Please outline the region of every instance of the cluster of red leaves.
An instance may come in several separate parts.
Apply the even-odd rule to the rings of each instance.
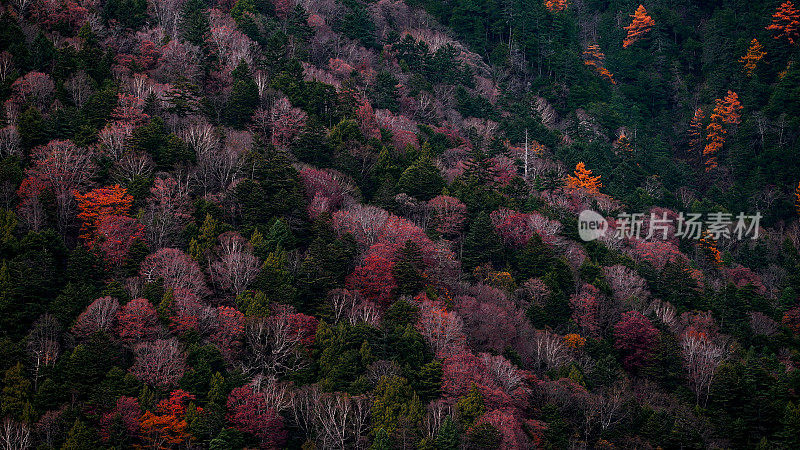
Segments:
[[[767,289],[763,282],[761,277],[750,269],[737,264],[730,268],[726,268],[725,271],[728,282],[733,283],[736,287],[741,288],[747,286],[752,286],[759,295],[764,295],[767,293]]]
[[[513,408],[499,408],[487,412],[475,422],[475,426],[485,424],[489,424],[499,431],[502,438],[499,449],[506,450],[528,448],[542,448],[546,423],[536,420],[526,419],[524,414]]]
[[[614,326],[614,335],[615,339],[614,346],[623,353],[623,364],[626,369],[631,371],[635,371],[648,363],[659,333],[648,318],[637,311],[630,311],[623,314],[621,320]]]
[[[185,416],[189,402],[194,400],[195,396],[183,390],[172,391],[170,398],[162,400],[156,405],[155,412],[146,411],[140,419],[141,440],[150,448],[171,448],[188,443],[193,437],[188,430],[188,426]],[[197,408],[200,413],[203,409]]]
[[[281,98],[274,103],[270,112],[271,132],[271,142],[276,148],[284,150],[287,149],[296,136],[300,133],[305,126],[307,118],[307,114],[299,108],[293,107],[287,98]]]
[[[309,212],[312,217],[317,217],[324,212],[332,213],[342,207],[346,200],[351,200],[350,188],[344,179],[343,175],[330,169],[318,169],[311,167],[305,167],[300,170],[300,176],[304,183],[306,196],[309,201]]]
[[[595,286],[588,284],[584,284],[580,291],[570,297],[570,304],[572,311],[572,319],[583,331],[586,335],[596,336],[599,332],[599,312],[600,304],[599,300],[600,292]]]
[[[92,2],[79,2],[68,0],[44,0],[31,3],[31,15],[34,20],[43,27],[48,30],[71,30],[74,34],[87,20],[89,10],[84,6],[92,5]]]
[[[283,419],[274,407],[270,405],[264,393],[255,391],[253,387],[246,385],[232,390],[227,399],[228,420],[235,429],[252,435],[259,439],[262,448],[277,448],[282,446],[286,441],[288,434],[284,426]]]
[[[661,271],[667,263],[688,262],[688,258],[681,252],[675,244],[668,241],[657,240],[649,241],[641,239],[633,239],[631,242],[632,246],[629,251],[632,257],[640,261],[648,262]]]
[[[790,309],[785,312],[782,318],[782,323],[791,330],[794,334],[800,334],[800,305]]]
[[[221,350],[223,354],[228,360],[232,360],[241,344],[244,335],[245,325],[245,317],[241,312],[234,308],[226,306],[219,306],[216,311],[217,329],[210,335],[210,340]]]
[[[137,298],[122,306],[119,310],[117,317],[117,334],[125,343],[132,344],[144,340],[153,339],[161,333],[161,328],[159,324],[158,315],[154,307],[147,299],[141,298]]]

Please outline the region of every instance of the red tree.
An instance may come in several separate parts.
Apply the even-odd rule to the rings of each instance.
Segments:
[[[210,337],[212,342],[218,346],[224,355],[229,359],[231,359],[240,345],[244,336],[245,322],[245,318],[243,314],[234,308],[225,306],[221,306],[217,308],[217,327]]]
[[[144,113],[144,100],[139,97],[127,94],[118,94],[118,105],[112,112],[112,117],[117,121],[132,124],[132,126],[137,127],[143,124],[149,119],[148,115]]]
[[[122,396],[117,398],[115,407],[101,416],[99,426],[99,432],[100,436],[104,441],[108,442],[114,430],[115,422],[118,421],[131,438],[137,436],[140,429],[140,419],[142,414],[138,399],[133,397]]]
[[[305,125],[308,116],[300,108],[293,108],[289,100],[285,98],[281,98],[275,102],[271,110],[270,114],[272,126],[272,136],[271,141],[274,146],[280,149],[287,149],[291,142],[300,132]]]
[[[526,420],[522,414],[511,408],[503,408],[490,411],[486,413],[475,422],[475,426],[486,424],[490,424],[498,430],[502,438],[500,449],[505,450],[528,448],[541,448],[543,443],[543,432],[547,426],[544,423],[536,420]]]
[[[134,219],[130,217],[118,215],[113,215],[102,218],[97,227],[95,235],[94,243],[107,262],[114,265],[118,265],[122,264],[127,256],[130,249],[134,243],[141,240],[144,232],[144,226]]]
[[[365,299],[384,306],[388,306],[397,287],[396,281],[393,274],[393,269],[396,263],[395,254],[397,250],[394,246],[382,243],[377,243],[370,247],[363,259],[363,261],[347,279],[347,287],[352,290],[358,290]]]
[[[599,314],[600,304],[599,298],[601,292],[593,285],[585,284],[580,291],[570,297],[570,303],[572,310],[572,319],[583,331],[587,335],[598,335],[600,324]]]
[[[95,237],[95,232],[101,222],[110,216],[126,216],[130,209],[134,198],[128,193],[126,189],[118,185],[95,189],[84,194],[75,194],[79,209],[78,218],[82,220],[81,233],[80,237],[89,242],[93,241]]]
[[[277,412],[274,407],[269,404],[264,394],[256,391],[250,386],[243,386],[232,390],[227,399],[228,420],[237,430],[251,434],[259,439],[261,448],[274,448],[282,446],[286,441],[288,434],[284,427],[283,419]]]
[[[146,444],[148,448],[164,449],[176,447],[186,443],[193,438],[188,432],[188,425],[185,417],[187,410],[188,403],[196,397],[182,390],[176,390],[171,393],[170,398],[162,400],[154,407],[154,412],[148,411],[140,418],[140,431],[142,439]],[[201,408],[197,408],[196,412],[202,412]]]
[[[497,233],[507,245],[518,247],[522,247],[526,245],[532,236],[532,231],[528,226],[528,217],[526,214],[502,208],[491,213],[490,218],[494,226]]]
[[[159,335],[161,331],[156,310],[149,301],[143,298],[138,298],[131,301],[121,307],[117,315],[118,324],[117,329],[118,334],[121,339],[129,344],[134,343],[143,339],[151,339]]]
[[[785,312],[782,318],[782,323],[794,333],[796,334],[800,334],[800,306],[797,306],[790,309]]]
[[[627,370],[635,371],[647,364],[659,333],[658,331],[646,317],[637,311],[630,311],[623,314],[621,320],[614,326],[615,348],[623,352],[623,364]]]
[[[170,318],[170,328],[177,333],[183,333],[190,330],[194,330],[203,333],[210,331],[217,326],[217,313],[213,308],[201,302],[199,298],[194,294],[184,289],[177,288],[172,290],[173,301],[172,308],[173,313]]]

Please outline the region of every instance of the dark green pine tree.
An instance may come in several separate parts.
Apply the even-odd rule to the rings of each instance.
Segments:
[[[393,275],[397,284],[397,295],[403,295],[414,296],[424,288],[424,264],[419,246],[415,242],[408,240],[398,253],[398,260],[393,269]]]
[[[415,372],[412,378],[412,385],[419,396],[422,403],[426,404],[440,396],[441,390],[443,370],[441,361],[437,359],[433,360],[422,366],[419,370]]]
[[[377,75],[375,89],[373,96],[374,108],[379,109],[387,109],[395,113],[399,111],[399,103],[397,99],[399,96],[397,89],[399,82],[389,71],[383,70]]]
[[[438,450],[458,450],[460,442],[460,433],[456,424],[451,416],[447,416],[443,422],[436,436],[435,443],[435,448]]]
[[[199,106],[198,101],[200,94],[200,90],[198,86],[190,82],[185,77],[180,76],[177,81],[173,84],[171,89],[165,95],[166,101],[170,106],[166,107],[166,111],[177,115],[181,117],[191,114],[197,111]]]
[[[495,232],[488,215],[482,212],[473,222],[469,229],[464,241],[462,264],[465,270],[470,271],[482,264],[489,262],[492,263],[497,263],[501,260],[502,252],[502,244],[499,238]]]
[[[417,199],[427,201],[440,194],[445,183],[438,168],[435,166],[427,155],[423,155],[402,173],[398,182],[397,187],[398,191],[403,192]]]
[[[250,72],[249,66],[242,60],[232,72],[233,82],[230,98],[226,107],[226,118],[229,125],[239,129],[244,128],[251,118],[259,103],[258,88]]]
[[[68,432],[66,441],[62,447],[62,450],[91,450],[95,449],[98,441],[95,431],[81,420],[76,419],[72,427]]]
[[[146,0],[108,0],[105,5],[102,11],[102,17],[107,24],[117,23],[127,28],[135,30],[141,27],[145,22],[147,18],[147,4]]]
[[[0,412],[5,416],[13,417],[17,420],[21,420],[26,406],[30,402],[31,388],[31,382],[26,376],[22,364],[18,362],[17,364],[6,371],[3,378],[3,387],[0,396]]]
[[[44,118],[39,110],[32,106],[19,115],[17,127],[23,147],[29,149],[47,143],[49,134],[49,125]]]
[[[184,39],[200,47],[204,47],[206,35],[210,32],[210,27],[207,13],[206,15],[207,3],[203,0],[187,0],[183,6],[181,14],[181,29]]]
[[[783,428],[778,434],[779,439],[784,446],[784,448],[800,448],[800,406],[796,406],[793,402],[788,402],[785,408],[783,417],[781,421]]]

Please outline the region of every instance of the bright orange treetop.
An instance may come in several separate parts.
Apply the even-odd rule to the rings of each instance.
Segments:
[[[754,38],[751,42],[751,44],[747,51],[746,55],[740,58],[739,61],[744,64],[744,69],[747,76],[751,76],[756,67],[757,62],[761,60],[766,54],[763,45]]]
[[[736,93],[729,90],[725,98],[716,100],[716,105],[710,117],[711,121],[707,127],[707,138],[708,142],[703,151],[705,159],[706,171],[709,171],[717,166],[716,155],[722,148],[724,144],[726,131],[722,124],[736,124],[740,123],[740,118],[739,111],[743,108]]]
[[[600,181],[601,176],[592,176],[592,171],[586,168],[584,162],[579,162],[576,166],[574,176],[570,175],[567,176],[565,181],[568,188],[579,189],[585,189],[590,192],[594,193],[598,193],[603,184]]]
[[[797,187],[796,187],[794,195],[795,199],[795,207],[798,214],[799,216],[800,214],[800,184],[799,182]]]
[[[625,132],[621,131],[619,138],[614,142],[615,147],[622,153],[629,153],[633,151],[633,147]]]
[[[655,24],[654,19],[648,15],[644,6],[640,4],[635,13],[630,16],[634,19],[629,26],[623,27],[628,33],[623,42],[623,48],[627,48],[642,37],[644,34],[648,33]]]
[[[80,212],[77,217],[83,222],[81,228],[81,237],[88,240],[91,240],[99,224],[106,218],[113,215],[120,216],[126,216],[132,206],[133,198],[126,189],[118,185],[95,189],[84,194],[75,194]]]
[[[587,47],[587,50],[583,52],[585,58],[584,63],[587,65],[595,67],[596,71],[604,78],[608,79],[612,84],[616,84],[612,73],[604,67],[605,54],[601,52],[598,44],[592,44]]]
[[[701,108],[697,108],[692,119],[691,120],[689,126],[689,148],[690,152],[697,150],[702,146],[703,140],[703,121],[705,118],[704,114]]]
[[[791,1],[783,2],[773,15],[773,23],[765,28],[768,30],[776,31],[775,39],[786,38],[790,44],[794,44],[795,40],[800,36],[800,13],[795,7]]]
[[[546,0],[544,4],[547,9],[551,12],[555,13],[563,11],[567,9],[567,0]]]

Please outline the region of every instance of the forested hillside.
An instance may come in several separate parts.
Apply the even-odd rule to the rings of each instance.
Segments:
[[[1,0],[0,19],[0,442],[3,449],[192,448],[258,448],[327,449],[800,448],[800,6],[791,1],[431,0]],[[584,218],[596,216],[608,232],[585,237]]]

